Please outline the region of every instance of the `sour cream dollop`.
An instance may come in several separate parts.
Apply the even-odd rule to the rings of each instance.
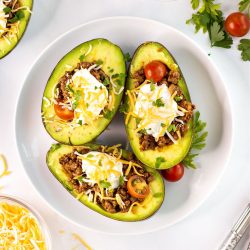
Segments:
[[[168,88],[165,84],[158,86],[155,84],[153,90],[150,84],[146,84],[140,88],[136,99],[134,113],[140,118],[140,122],[138,124],[138,129],[145,129],[147,134],[151,135],[158,141],[159,137],[164,135],[167,130],[169,126],[177,116],[179,116],[178,106],[176,102],[172,98]]]
[[[121,176],[123,176],[123,164],[116,158],[105,153],[98,152],[94,151],[91,151],[86,154],[80,155],[80,159],[82,160],[82,170],[86,175],[85,181],[86,181],[93,185],[97,183],[97,184],[103,182],[101,181],[108,182],[110,185],[109,189],[113,189],[118,187],[119,185],[119,181]]]

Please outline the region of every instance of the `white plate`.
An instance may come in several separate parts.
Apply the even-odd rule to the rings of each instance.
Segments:
[[[25,171],[36,189],[52,208],[71,221],[86,228],[112,234],[134,234],[150,232],[169,226],[184,218],[193,211],[205,200],[215,187],[226,167],[231,148],[232,136],[232,116],[228,94],[224,84],[218,72],[206,54],[191,40],[183,34],[171,27],[155,21],[131,17],[116,17],[98,20],[79,26],[61,36],[45,49],[32,66],[23,86],[19,99],[16,112],[16,142]],[[43,127],[40,109],[43,91],[50,74],[57,63],[66,53],[79,44],[88,40],[99,37],[106,38],[120,46],[124,52],[133,53],[140,44],[146,41],[157,41],[163,43],[175,57],[182,70],[190,91],[193,102],[201,113],[201,118],[207,122],[207,129],[209,133],[206,149],[200,154],[198,161],[199,168],[195,170],[187,170],[183,179],[176,183],[166,183],[166,191],[165,200],[160,210],[150,218],[144,221],[131,223],[115,221],[105,217],[87,208],[71,196],[52,175],[47,168],[45,160],[46,154],[53,141]],[[122,119],[116,118],[101,136],[101,142],[111,143],[126,142],[125,132],[123,126]]]

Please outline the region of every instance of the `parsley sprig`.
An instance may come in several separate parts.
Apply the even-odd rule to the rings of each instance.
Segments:
[[[238,48],[241,52],[241,56],[243,61],[250,61],[250,39],[241,39],[240,41],[240,45],[239,43]]]
[[[220,9],[220,4],[215,4],[214,1],[216,0],[191,0],[192,8],[197,11],[196,13],[192,14],[192,17],[188,20],[185,22],[188,24],[192,24],[195,26],[195,30],[196,34],[200,29],[204,33],[208,32],[211,46],[213,47],[213,46],[225,48],[230,48],[233,43],[232,38],[228,35],[224,29],[224,20],[222,12]]]
[[[199,154],[198,152],[203,149],[206,145],[206,140],[208,133],[207,131],[204,131],[206,127],[206,123],[201,120],[200,119],[200,113],[201,112],[197,111],[194,116],[193,132],[194,130],[193,138],[190,150],[182,162],[186,167],[195,169],[196,167],[194,160]]]

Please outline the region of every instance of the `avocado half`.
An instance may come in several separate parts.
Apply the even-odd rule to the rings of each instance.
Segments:
[[[123,221],[137,221],[145,219],[149,217],[155,213],[159,209],[163,202],[165,193],[164,190],[165,189],[163,180],[160,174],[155,170],[144,166],[146,170],[154,176],[154,180],[149,184],[150,189],[150,193],[144,201],[142,206],[134,206],[131,212],[121,213],[123,212],[111,213],[104,210],[99,206],[89,201],[87,195],[82,195],[79,199],[79,201],[91,209],[105,216],[116,220]],[[65,154],[72,152],[74,148],[81,149],[81,146],[76,147],[67,145],[57,144],[53,144],[47,154],[46,160],[48,167],[51,172],[56,178],[74,197],[78,197],[79,195],[73,188],[71,184],[69,183],[68,178],[64,171],[59,162],[60,157]],[[85,144],[85,149],[87,145],[92,151],[97,151],[100,149],[100,145],[94,144]],[[126,160],[131,153],[125,150],[122,150],[122,155]]]
[[[22,12],[24,13],[24,17],[19,21],[18,31],[16,35],[17,36],[14,36],[6,35],[6,39],[5,39],[2,37],[0,37],[0,59],[4,57],[14,49],[14,48],[18,43],[22,37],[25,31],[29,21],[31,13],[25,9],[23,9]],[[31,0],[19,0],[18,2],[20,3],[20,7],[26,7],[30,10],[32,9],[33,1]]]
[[[143,163],[148,166],[152,168],[163,169],[167,169],[172,167],[182,161],[188,152],[190,148],[192,140],[193,128],[193,123],[192,118],[187,124],[189,128],[185,135],[176,142],[178,143],[153,150],[140,151],[139,135],[135,132],[136,126],[136,119],[131,116],[126,126],[126,130],[129,141],[132,149],[137,158]],[[157,42],[146,42],[138,47],[133,56],[129,69],[126,85],[126,89],[129,90],[135,88],[134,84],[135,80],[131,77],[135,74],[134,73],[142,68],[150,62],[154,60],[160,61],[166,65],[170,70],[174,70],[179,72],[181,76],[178,84],[182,91],[187,101],[190,101],[190,95],[185,80],[181,71],[177,63],[174,58],[166,48],[161,44]],[[126,95],[125,99],[125,103],[127,107],[131,106],[129,98]],[[125,121],[126,119],[126,113],[125,115]]]
[[[43,94],[42,108],[43,123],[45,128],[52,138],[61,143],[73,145],[81,145],[91,141],[103,132],[109,124],[117,111],[122,98],[125,81],[126,66],[124,56],[121,49],[116,45],[105,39],[95,39],[81,44],[69,52],[58,62],[51,75],[48,81]],[[116,78],[112,81],[115,83],[115,87],[109,87],[109,94],[113,94],[115,99],[113,109],[109,111],[106,107],[103,111],[108,113],[108,117],[104,116],[97,119],[90,125],[84,124],[73,129],[67,125],[61,126],[60,130],[58,130],[58,124],[54,122],[46,122],[51,116],[55,116],[54,105],[49,105],[45,99],[49,100],[54,96],[55,90],[59,80],[65,73],[65,72],[75,68],[80,61],[81,55],[85,55],[83,60],[87,62],[102,61],[102,70],[110,77],[116,75]]]

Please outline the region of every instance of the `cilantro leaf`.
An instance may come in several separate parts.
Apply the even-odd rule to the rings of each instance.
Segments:
[[[124,176],[120,175],[119,180],[119,185],[122,186],[123,185],[125,180],[124,181]]]
[[[240,41],[240,45],[239,43],[238,48],[241,52],[241,56],[243,61],[250,61],[250,39],[241,39]]]
[[[198,8],[200,4],[200,0],[191,0],[192,7],[194,10]]]
[[[20,20],[25,16],[22,10],[18,10],[15,14],[14,17],[8,20],[9,23],[14,23]]]
[[[79,59],[82,63],[85,58],[85,54],[81,54],[83,55],[80,55]]]
[[[155,84],[151,82],[150,85],[150,90],[153,91],[154,91],[156,87],[155,88]]]
[[[239,11],[241,12],[246,11],[248,14],[249,19],[250,17],[250,0],[241,0],[239,3]]]
[[[156,99],[156,101],[154,101],[153,100],[152,105],[158,107],[163,107],[164,105],[163,100],[162,102],[161,98],[157,98],[159,99]]]
[[[176,132],[176,126],[173,124],[172,124],[168,127],[167,131],[169,132],[174,131],[172,132]]]
[[[200,120],[200,113],[201,112],[197,111],[194,116],[193,127],[193,138],[190,150],[189,151],[182,162],[186,167],[195,169],[196,167],[194,160],[199,154],[198,155],[198,151],[202,150],[206,145],[206,139],[208,135],[208,131],[204,131],[206,127],[206,123]]]
[[[3,8],[3,10],[5,14],[9,14],[11,12],[11,8],[10,7],[7,7]]]
[[[162,163],[166,161],[165,158],[161,157],[157,157],[156,159],[155,166],[157,168],[159,168],[161,164]]]
[[[110,182],[103,180],[102,179],[99,183],[101,187],[105,188],[109,188],[111,186]]]
[[[77,90],[75,94],[75,98],[73,102],[72,103],[72,109],[75,110],[78,105],[79,102],[82,97],[81,92],[80,90]]]

